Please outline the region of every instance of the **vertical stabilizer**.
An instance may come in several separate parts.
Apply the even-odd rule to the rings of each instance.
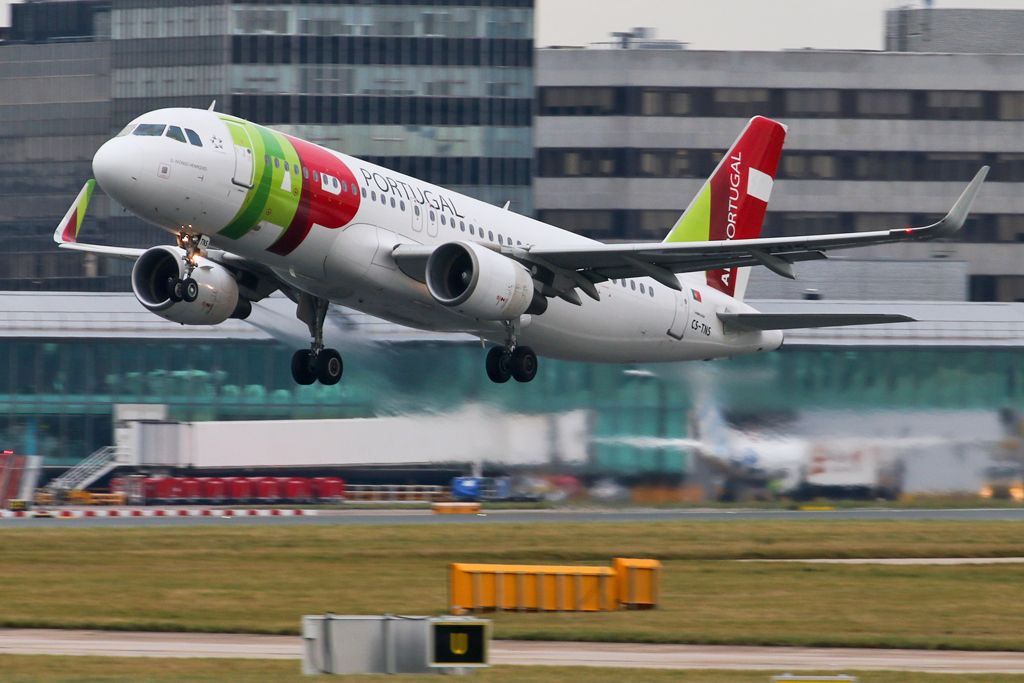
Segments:
[[[786,134],[786,126],[763,116],[752,118],[666,237],[665,242],[708,241],[758,238],[760,234]],[[707,285],[742,300],[749,278],[749,267],[706,270]]]

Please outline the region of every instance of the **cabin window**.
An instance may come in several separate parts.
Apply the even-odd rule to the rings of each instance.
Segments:
[[[167,124],[143,124],[139,124],[135,129],[132,134],[136,136],[153,136],[155,137],[162,136]]]
[[[317,171],[313,169],[312,174],[312,180],[315,182],[319,182],[319,175]]]
[[[370,195],[371,201],[373,201],[375,202],[377,198],[376,192],[375,191],[371,191]]]
[[[447,225],[446,216],[443,214],[441,214],[440,219],[442,225]]]
[[[185,133],[188,138],[189,142],[193,145],[198,147],[202,147],[202,143],[200,137],[194,130],[185,128]]]
[[[654,287],[652,286],[648,288],[649,295],[652,299],[654,296]]]
[[[362,197],[365,198],[366,198],[367,194],[367,190],[364,188],[362,188]]]
[[[414,206],[414,213],[417,217],[418,216],[420,215],[420,210],[419,206]]]
[[[644,284],[642,282],[639,286],[639,289],[642,295],[646,293],[646,289]]]
[[[404,212],[406,210],[406,206],[403,200],[399,202],[400,206],[400,210]]]
[[[460,221],[460,230],[464,233],[466,229],[464,221]]]
[[[636,289],[636,282],[633,280],[631,280],[630,283],[630,287],[634,292]]]
[[[341,180],[341,188],[343,192],[348,192],[348,187],[347,182],[343,180],[342,182]]]
[[[276,157],[275,156],[274,161],[275,168],[280,168],[280,159]]]
[[[308,167],[303,166],[302,169],[302,174],[304,179],[309,179],[309,171]]]
[[[494,235],[493,231],[488,231],[488,237],[489,241],[494,242]]]
[[[429,213],[429,217],[432,222],[436,220],[435,213],[432,209]]]
[[[353,195],[358,195],[358,191],[357,187],[354,183],[351,187],[351,191]],[[365,190],[364,192],[364,197],[365,195]]]
[[[396,202],[394,198],[390,198],[390,204],[391,208],[395,208],[396,206]]]
[[[471,224],[470,223],[469,230],[469,231],[471,235],[475,235],[475,227]]]

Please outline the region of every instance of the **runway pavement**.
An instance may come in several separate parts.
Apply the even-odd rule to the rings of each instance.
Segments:
[[[32,527],[135,527],[232,525],[249,524],[274,525],[374,525],[522,523],[704,521],[759,520],[945,520],[979,521],[1004,520],[1024,521],[1024,508],[926,509],[893,509],[871,508],[831,510],[779,510],[688,508],[684,509],[616,508],[568,508],[544,510],[495,510],[476,515],[436,515],[427,510],[363,509],[319,510],[316,516],[283,517],[277,516],[237,518],[203,517],[155,517],[0,519],[0,529]]]
[[[806,648],[553,642],[497,640],[492,643],[491,664],[581,666],[669,669],[715,669],[785,671],[817,670],[822,671],[886,670],[944,673],[1024,673],[1024,653],[827,648]],[[140,657],[187,657],[297,659],[301,657],[302,641],[298,636],[277,636],[233,634],[157,633],[20,629],[0,629],[0,654],[69,655]]]

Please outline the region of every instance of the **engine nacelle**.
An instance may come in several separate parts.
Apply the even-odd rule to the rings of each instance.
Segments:
[[[535,292],[532,275],[523,265],[475,242],[457,241],[440,245],[431,254],[426,265],[426,283],[431,296],[442,305],[453,308],[466,315],[483,320],[510,320],[526,313],[541,313],[546,307],[547,299]]]
[[[232,317],[245,319],[251,311],[251,303],[240,296],[237,282],[232,274],[220,264],[198,256],[197,267],[193,270],[192,277],[199,284],[199,294],[194,302],[172,301],[170,295],[173,281],[185,277],[184,250],[178,247],[158,246],[149,249],[140,256],[133,267],[131,278],[134,294],[142,305],[152,312],[172,322],[194,325],[216,325]]]

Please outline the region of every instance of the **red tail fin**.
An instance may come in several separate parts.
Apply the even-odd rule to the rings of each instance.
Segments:
[[[773,120],[758,116],[750,121],[667,237],[666,242],[747,239],[757,238],[760,234],[786,134],[786,127]],[[743,298],[749,273],[747,267],[706,271],[708,285],[737,298]]]

